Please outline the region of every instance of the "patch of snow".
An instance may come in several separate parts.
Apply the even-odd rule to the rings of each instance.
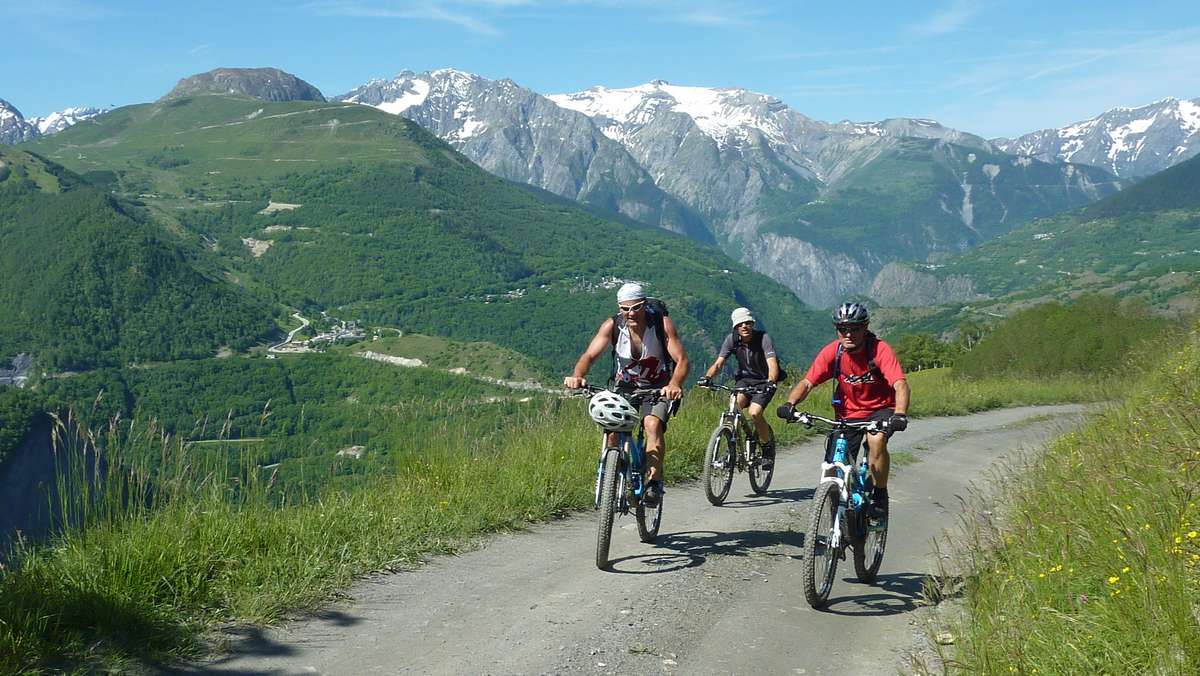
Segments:
[[[1033,165],[1033,160],[1029,157],[1023,156],[1015,158],[1012,162],[1014,166],[1018,166],[1027,167]]]
[[[1053,233],[1038,233],[1033,235],[1033,239],[1036,241],[1044,241],[1048,240],[1053,239],[1054,235]]]
[[[248,114],[245,119],[252,120],[256,118],[264,112],[264,108],[260,108]]]
[[[994,181],[1000,172],[1001,166],[989,163],[982,166],[982,172]]]
[[[464,140],[487,130],[488,124],[483,121],[469,117],[464,120],[463,125],[457,135],[457,139]]]
[[[398,114],[411,107],[421,105],[427,99],[430,89],[430,84],[423,80],[410,80],[408,86],[412,89],[396,99],[380,103],[377,108],[389,113]]]
[[[972,152],[973,153],[968,153],[967,157],[967,161],[970,163],[974,163],[975,162],[977,158],[976,154]]]
[[[1180,100],[1177,104],[1177,115],[1183,128],[1189,132],[1200,132],[1200,105],[1190,100]]]

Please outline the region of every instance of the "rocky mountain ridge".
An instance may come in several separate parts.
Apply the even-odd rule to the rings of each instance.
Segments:
[[[1005,155],[986,139],[921,119],[893,119],[867,123],[814,121],[774,97],[742,89],[677,86],[661,80],[626,89],[596,87],[577,93],[542,96],[507,80],[491,80],[449,68],[420,74],[404,71],[391,80],[376,80],[336,99],[371,105],[416,121],[493,173],[579,200],[596,176],[607,179],[601,192],[633,219],[647,208],[628,192],[664,194],[698,215],[702,228],[671,227],[660,217],[646,221],[694,236],[697,230],[707,231],[725,251],[786,284],[807,303],[825,306],[848,294],[865,292],[882,264],[905,253],[920,256],[961,250],[1018,224],[1019,219],[1083,205],[1116,190],[1115,178],[1102,171]],[[927,222],[892,227],[888,224],[899,203],[912,202]],[[880,240],[858,237],[864,222]],[[901,173],[901,187],[879,168]],[[861,222],[845,223],[846,214],[855,214]],[[1032,210],[1016,202],[1036,204]]]
[[[16,107],[0,98],[0,144],[10,145],[34,138],[39,135],[36,127],[28,122]]]
[[[218,68],[213,70],[183,78],[176,85],[163,99],[170,99],[203,93],[218,94],[241,94],[268,101],[326,101],[324,95],[314,86],[294,75],[275,68]]]
[[[1006,152],[1048,160],[1061,160],[1103,167],[1118,176],[1136,178],[1153,174],[1200,154],[1200,98],[1188,100],[1166,98],[1141,107],[1112,109],[1092,118],[1057,129],[1046,129],[1026,134],[1014,139],[992,139],[995,145]]]
[[[56,133],[85,120],[93,118],[104,113],[107,109],[88,107],[71,107],[41,117],[24,118],[12,104],[0,99],[0,145],[11,145],[46,135]]]
[[[551,101],[506,79],[494,81],[452,69],[444,69],[421,74],[404,71],[392,80],[374,80],[333,100],[369,105],[408,118],[440,137],[486,170],[509,179],[539,187],[564,197],[592,205],[711,244],[715,239],[695,212],[656,186],[654,180],[623,146],[603,135],[585,115],[559,107]]]

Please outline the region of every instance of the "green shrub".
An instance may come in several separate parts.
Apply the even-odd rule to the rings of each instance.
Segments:
[[[1063,374],[1085,375],[1115,372],[1127,363],[1127,359],[1145,346],[1148,338],[1158,338],[1165,332],[1178,332],[1178,325],[1170,320],[1153,315],[1141,302],[1121,302],[1109,296],[1083,295],[1071,303],[1050,302],[1020,311],[1001,323],[971,350],[960,355],[955,361],[955,372],[961,377],[1007,376],[1040,377]]]

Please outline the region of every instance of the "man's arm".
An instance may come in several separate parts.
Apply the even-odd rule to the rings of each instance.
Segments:
[[[909,405],[910,397],[910,389],[906,379],[900,379],[894,383],[893,387],[896,395],[896,404],[894,408],[894,413],[898,415],[906,415],[907,409]]]
[[[794,406],[804,401],[812,390],[813,386],[807,378],[800,381],[789,393],[786,399],[786,403]]]
[[[722,370],[727,359],[723,356],[719,356],[705,373],[704,378],[710,380],[719,372]]]
[[[772,356],[767,358],[768,372],[768,380],[772,383],[778,383],[780,378],[780,370],[777,357]]]
[[[611,337],[613,319],[610,317],[601,325],[596,334],[591,340],[588,346],[578,359],[571,376],[564,378],[564,388],[575,389],[582,387],[586,384],[586,377],[592,365],[612,344]]]
[[[666,336],[666,348],[675,364],[674,370],[671,380],[663,390],[663,396],[669,399],[682,399],[682,384],[685,380],[689,370],[689,363],[686,351],[681,340],[677,334],[675,326],[670,317],[663,317],[663,325]]]

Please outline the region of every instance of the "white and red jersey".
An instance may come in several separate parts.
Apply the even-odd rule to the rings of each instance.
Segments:
[[[666,336],[660,336],[654,322],[648,322],[642,335],[641,351],[634,355],[634,345],[629,326],[622,315],[616,319],[617,337],[614,347],[616,362],[616,384],[625,384],[640,388],[657,387],[663,386],[669,381],[670,375],[667,364]]]

